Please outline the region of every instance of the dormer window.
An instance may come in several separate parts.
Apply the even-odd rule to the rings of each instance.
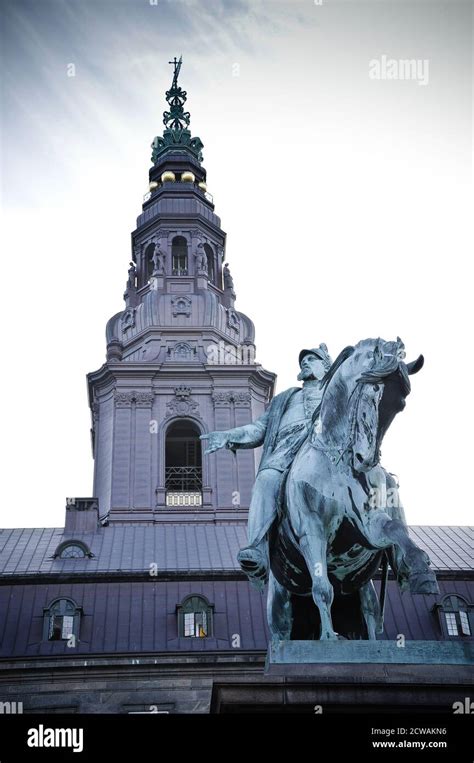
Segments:
[[[188,275],[188,247],[186,239],[181,236],[175,236],[172,241],[172,275]]]
[[[82,559],[88,557],[92,557],[93,555],[86,544],[81,541],[63,541],[57,548],[53,556],[56,559]]]
[[[82,610],[70,599],[57,599],[51,603],[49,607],[44,610],[44,639],[51,641],[58,641],[62,640],[69,641],[71,637],[78,638],[79,634],[80,618]]]
[[[204,638],[212,635],[212,621],[213,607],[204,597],[197,595],[192,595],[184,599],[181,605],[177,606],[178,620],[178,628],[180,637],[199,638]]]
[[[462,597],[456,594],[449,594],[443,598],[442,602],[436,606],[440,620],[441,629],[446,638],[459,638],[472,636],[472,625],[471,620],[473,607]]]

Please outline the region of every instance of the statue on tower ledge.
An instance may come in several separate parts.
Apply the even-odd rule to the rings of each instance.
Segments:
[[[166,254],[161,250],[160,245],[159,240],[155,246],[155,249],[153,254],[152,259],[154,266],[153,275],[159,275],[163,273],[165,268]]]
[[[225,289],[234,290],[234,283],[233,278],[230,272],[229,265],[227,262],[224,266],[223,276],[224,282],[224,287]]]
[[[207,256],[205,251],[203,242],[200,242],[194,255],[196,264],[196,271],[198,275],[208,275],[208,271]]]
[[[134,262],[129,262],[128,278],[126,286],[128,291],[135,290],[136,286],[136,267]]]

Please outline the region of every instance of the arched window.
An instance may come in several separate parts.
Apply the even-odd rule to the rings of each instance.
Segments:
[[[208,278],[211,283],[215,284],[215,259],[214,252],[211,246],[207,242],[204,246],[205,254],[206,252],[207,262]]]
[[[188,275],[188,247],[186,239],[181,236],[175,236],[172,241],[172,275]]]
[[[65,640],[70,641],[71,637],[78,638],[79,634],[80,618],[82,609],[75,604],[71,599],[56,599],[49,607],[44,610],[44,639],[52,641]]]
[[[468,637],[472,636],[472,627],[471,620],[473,607],[466,602],[462,597],[455,594],[448,594],[442,600],[441,604],[436,605],[440,619],[440,623],[443,634],[448,638],[463,637]]]
[[[177,607],[178,621],[178,632],[180,637],[203,638],[212,636],[213,626],[213,607],[204,597],[197,595],[190,595]]]
[[[167,505],[178,506],[199,506],[202,502],[202,449],[199,429],[193,422],[186,420],[178,420],[171,424],[166,434],[165,457],[165,485],[167,492],[166,500]]]
[[[153,257],[155,249],[155,243],[151,243],[145,248],[144,260],[145,283],[149,283],[148,282],[152,276],[154,269]]]
[[[71,540],[63,541],[57,548],[53,556],[55,559],[77,559],[89,557],[92,557],[93,555],[87,545],[81,541]]]

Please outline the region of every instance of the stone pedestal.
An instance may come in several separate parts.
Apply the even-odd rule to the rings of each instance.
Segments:
[[[474,642],[470,641],[406,641],[404,646],[397,646],[397,641],[358,641],[343,640],[339,641],[275,641],[270,644],[267,654],[265,669],[266,675],[303,676],[316,676],[321,674],[321,667],[329,664],[346,665],[429,665],[433,666],[446,665],[473,666],[474,662]]]

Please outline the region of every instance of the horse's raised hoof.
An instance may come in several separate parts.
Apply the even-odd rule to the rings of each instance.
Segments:
[[[402,572],[405,579],[401,585],[402,590],[408,589],[411,593],[424,594],[438,594],[439,590],[435,574],[431,569],[429,556],[421,548],[415,548],[407,553],[403,558],[403,568]]]
[[[411,593],[418,594],[439,594],[439,589],[435,574],[431,571],[423,572],[412,573],[409,577],[409,589]]]

